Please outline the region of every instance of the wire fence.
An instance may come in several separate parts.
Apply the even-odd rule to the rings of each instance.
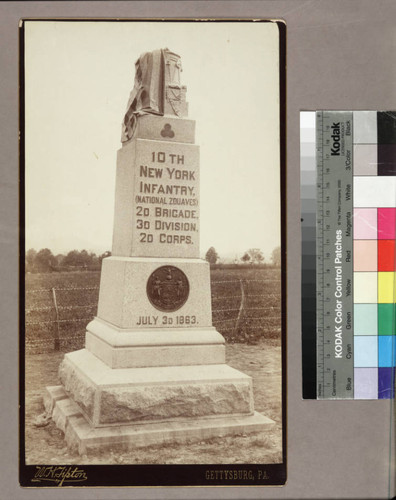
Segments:
[[[25,297],[26,304],[25,315],[25,342],[27,352],[36,353],[55,351],[68,351],[84,347],[85,339],[85,326],[96,316],[99,296],[99,286],[65,286],[59,287],[27,289]],[[230,342],[241,342],[256,343],[261,336],[273,338],[279,336],[281,327],[281,279],[229,279],[229,280],[211,280],[213,325]]]

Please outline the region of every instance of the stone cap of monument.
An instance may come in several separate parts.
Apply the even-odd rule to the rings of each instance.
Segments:
[[[135,63],[135,77],[134,86],[130,94],[122,126],[121,142],[125,143],[133,138],[139,117],[148,114],[160,116],[171,116],[184,119],[188,114],[188,104],[186,100],[186,86],[180,84],[180,74],[182,70],[181,59],[179,55],[166,48],[143,53]]]

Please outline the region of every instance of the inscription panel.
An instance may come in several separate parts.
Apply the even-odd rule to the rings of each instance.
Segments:
[[[131,203],[133,211],[132,220],[132,249],[131,256],[162,257],[199,257],[199,146],[157,141],[137,140],[133,193]]]

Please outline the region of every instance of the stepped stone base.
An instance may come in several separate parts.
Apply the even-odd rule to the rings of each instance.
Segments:
[[[265,431],[276,424],[271,420],[254,411],[252,384],[251,377],[236,370],[223,363],[202,365],[150,367],[112,368],[85,348],[65,355],[59,369],[62,386],[47,387],[44,402],[47,413],[51,415],[55,423],[64,433],[68,446],[75,449],[81,454],[94,450],[116,447],[126,449],[155,444],[194,442],[215,437]]]
[[[221,416],[213,418],[182,418],[159,422],[143,422],[120,426],[92,427],[83,414],[79,406],[71,399],[67,395],[62,386],[47,387],[45,402],[47,411],[52,413],[52,417],[56,424],[65,434],[65,439],[69,447],[83,454],[94,451],[116,448],[122,450],[130,450],[140,447],[170,443],[185,443],[225,436],[259,432],[271,429],[275,424],[272,420],[255,412],[248,415]]]
[[[211,417],[223,415],[251,415],[253,411],[253,401],[252,382],[250,377],[224,364],[208,365],[174,366],[112,369],[85,348],[65,355],[59,369],[59,376],[65,391],[79,407],[87,420],[93,427],[112,425],[127,425],[133,422],[145,422],[165,420],[176,418],[188,418]]]
[[[202,365],[203,359],[205,364],[220,364],[225,363],[225,341],[221,334],[213,327],[167,328],[121,329],[99,318],[96,318],[87,325],[86,341],[85,345],[87,349],[111,368],[127,368],[193,365]]]

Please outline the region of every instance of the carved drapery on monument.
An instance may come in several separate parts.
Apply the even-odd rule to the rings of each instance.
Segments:
[[[181,57],[165,48],[142,54],[135,64],[135,77],[134,86],[130,94],[122,126],[122,131],[121,142],[124,143],[132,139],[135,131],[138,117],[147,114],[152,114],[161,116],[168,115],[173,115],[179,117],[187,117],[186,86],[181,85],[180,76],[182,70]]]

